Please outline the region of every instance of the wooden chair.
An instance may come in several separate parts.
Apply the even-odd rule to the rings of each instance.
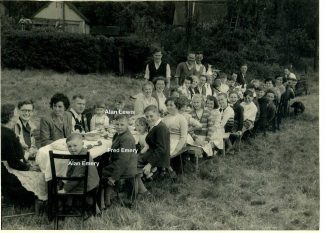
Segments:
[[[82,217],[82,222],[81,226],[83,229],[83,224],[85,219],[86,203],[87,192],[88,174],[88,166],[84,166],[85,170],[84,175],[79,177],[65,177],[57,176],[56,173],[55,159],[68,160],[72,159],[76,162],[89,162],[89,152],[85,155],[68,155],[56,154],[51,151],[49,153],[50,157],[50,161],[52,176],[51,189],[51,193],[53,202],[54,216],[54,229],[58,229],[59,217]],[[59,208],[59,201],[68,198],[72,198],[79,199],[81,200],[81,212],[79,213],[68,214],[60,211]],[[83,190],[74,192],[62,193],[58,192],[59,183],[64,181],[78,181],[83,182]],[[91,191],[93,198],[93,211],[97,212],[96,211],[96,202],[97,188]]]

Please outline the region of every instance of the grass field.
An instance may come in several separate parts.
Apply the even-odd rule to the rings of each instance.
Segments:
[[[307,96],[296,97],[305,104],[306,109],[303,114],[284,120],[281,131],[274,133],[268,133],[266,137],[261,136],[243,143],[241,153],[232,156],[220,157],[215,157],[211,160],[202,161],[200,165],[200,171],[198,175],[193,172],[191,164],[187,164],[185,175],[174,184],[168,181],[161,183],[151,183],[149,187],[154,195],[149,200],[139,199],[134,209],[128,209],[115,204],[109,209],[103,212],[102,217],[92,217],[85,222],[85,229],[101,229],[138,230],[142,229],[153,230],[179,230],[184,229],[217,230],[314,230],[319,229],[319,109],[318,76],[312,75],[309,80],[311,94]],[[14,103],[25,98],[33,98],[36,102],[36,115],[41,116],[49,111],[49,101],[51,96],[58,91],[66,93],[69,97],[77,93],[82,93],[89,99],[101,98],[111,103],[111,99],[117,93],[134,94],[138,92],[140,87],[139,81],[129,79],[125,77],[112,77],[108,75],[88,75],[60,74],[49,71],[30,71],[4,70],[2,74],[1,93],[2,104],[8,102]],[[52,229],[52,225],[45,216],[30,216],[7,219],[2,219],[2,229]],[[79,219],[68,219],[60,224],[60,229],[80,229]],[[9,213],[12,209],[3,209],[3,214]],[[34,121],[39,122],[39,117],[34,116]]]

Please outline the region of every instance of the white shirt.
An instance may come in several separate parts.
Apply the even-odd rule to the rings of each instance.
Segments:
[[[202,66],[203,72],[202,70],[202,75],[206,75],[206,68],[203,64],[199,64],[195,63],[195,68],[197,72],[199,72]]]
[[[221,83],[220,88],[219,86],[219,90],[223,93],[227,93],[229,89],[229,86],[227,84]]]
[[[149,68],[149,64],[147,64],[145,72],[145,74],[144,78],[148,80],[149,80],[150,74]],[[167,64],[166,67],[166,77],[168,80],[171,76],[171,72],[169,64]],[[158,69],[161,64],[161,62],[157,64],[155,62],[154,64],[156,69]]]
[[[181,85],[178,89],[181,93],[182,94],[188,98],[189,99],[191,99],[191,93],[189,89],[188,90],[184,84],[182,87]]]
[[[74,118],[74,117],[77,118],[81,123],[82,119],[82,115],[77,113],[73,108],[70,108],[70,112],[75,116],[73,117],[72,118],[72,132],[73,132],[77,131],[75,129],[76,122]]]
[[[224,128],[227,122],[230,118],[234,118],[234,111],[232,107],[228,105],[225,109],[222,109],[220,108],[216,110],[220,112],[220,119],[218,116],[218,118],[215,122],[215,126],[218,128]]]
[[[155,124],[151,127],[150,127],[149,131],[154,127],[158,125],[162,120],[160,117]]]
[[[210,95],[211,97],[212,95],[212,89],[210,84],[206,83],[205,85],[206,91],[206,96]]]
[[[249,120],[253,122],[254,122],[256,117],[257,112],[257,108],[255,104],[253,103],[255,102],[252,102],[248,104],[246,102],[242,102],[240,105],[244,108],[244,122],[245,120]]]

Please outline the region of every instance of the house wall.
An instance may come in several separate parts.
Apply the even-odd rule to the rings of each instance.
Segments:
[[[89,34],[89,25],[73,10],[66,4],[64,4],[61,2],[51,2],[49,5],[40,12],[33,17],[35,18],[44,19],[48,19],[63,20],[63,4],[64,6],[64,10],[65,20],[66,24],[68,24],[67,28],[72,27],[72,25],[70,27],[69,24],[74,24],[75,25],[77,21],[79,25],[79,33],[84,33]],[[72,31],[68,29],[69,32],[76,32],[74,28]]]

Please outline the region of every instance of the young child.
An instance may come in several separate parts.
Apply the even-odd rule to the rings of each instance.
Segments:
[[[107,115],[105,113],[105,104],[101,102],[99,102],[94,106],[95,110],[95,114],[92,117],[91,121],[90,126],[91,131],[96,130],[102,130],[108,127],[109,125],[109,119]]]
[[[85,166],[88,166],[88,173],[87,192],[89,192],[95,188],[99,185],[99,177],[97,169],[95,165],[83,165],[79,163],[75,163],[71,160],[69,163],[66,176],[69,177],[79,177],[83,175],[85,171]],[[78,133],[72,133],[66,140],[67,146],[70,154],[75,155],[83,155],[87,154],[87,149],[83,148],[84,143],[83,142],[82,135]],[[68,181],[63,185],[63,189],[62,189],[57,192],[61,193],[66,193],[82,191],[84,187],[82,181]],[[92,200],[89,196],[87,199],[88,204],[92,204],[91,203],[96,200]],[[95,164],[91,156],[90,155],[89,160],[90,164]],[[72,204],[72,199],[67,200],[67,205]]]
[[[246,90],[244,94],[244,102],[241,103],[242,108],[243,106],[244,112],[244,118],[243,127],[242,131],[239,131],[240,135],[241,134],[247,130],[252,129],[254,125],[254,123],[256,119],[257,112],[257,108],[253,101],[254,97],[253,96],[253,92],[249,90]]]
[[[113,111],[119,111],[119,110],[123,111],[125,106],[126,99],[124,95],[120,94],[119,95],[118,93],[114,99]],[[110,122],[113,122],[115,119],[117,114],[110,114],[109,117]]]
[[[135,140],[133,136],[130,132],[128,128],[128,120],[127,115],[119,114],[116,119],[116,133],[113,138],[112,147],[109,149],[110,153],[110,161],[109,165],[103,168],[102,177],[104,181],[105,186],[104,195],[105,199],[104,203],[107,208],[111,205],[111,200],[114,190],[114,186],[121,176],[130,177],[137,175],[137,160],[136,151]]]
[[[148,133],[149,127],[148,123],[145,117],[140,117],[136,119],[135,124],[135,129],[137,133],[136,136],[135,134],[137,144],[139,148],[139,153],[145,153],[148,149],[149,147],[146,142],[145,139]]]

